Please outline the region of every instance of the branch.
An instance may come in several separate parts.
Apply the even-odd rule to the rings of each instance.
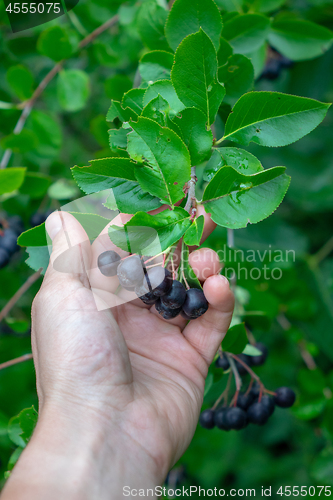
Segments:
[[[0,370],[4,369],[8,367],[25,361],[29,360],[33,358],[33,355],[30,353],[19,357],[0,364]]]
[[[191,166],[191,178],[188,182],[187,202],[184,208],[191,215],[191,219],[195,217],[196,209],[196,205],[195,188],[197,180],[195,166]]]
[[[42,269],[40,269],[40,270],[36,272],[27,279],[25,283],[24,283],[7,303],[4,307],[0,312],[0,322],[4,319],[13,307],[21,297],[31,286],[36,280],[40,277]]]
[[[13,133],[17,135],[21,132],[30,113],[36,101],[40,96],[48,84],[61,69],[65,60],[62,60],[57,63],[49,72],[40,83],[29,100],[25,104],[21,115],[14,129]],[[115,15],[84,38],[79,44],[79,49],[82,49],[95,40],[95,38],[118,22],[118,15]],[[0,169],[6,168],[11,157],[12,151],[11,149],[6,149],[2,158],[0,165]]]

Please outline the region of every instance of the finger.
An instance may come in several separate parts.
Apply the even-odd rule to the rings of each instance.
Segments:
[[[91,247],[87,234],[81,225],[74,216],[65,212],[58,211],[52,213],[47,219],[45,224],[46,230],[52,241],[52,253],[50,257],[50,262],[46,274],[46,280],[56,274],[58,278],[69,279],[82,279],[82,277],[87,277],[87,270],[89,269],[91,256]]]
[[[234,303],[234,296],[230,288],[227,278],[221,275],[208,277],[204,284],[203,289],[206,298],[209,303],[209,307],[206,313],[197,319],[190,321],[183,331],[184,336],[206,361],[208,365],[211,363],[222,340],[229,327],[233,313]]]

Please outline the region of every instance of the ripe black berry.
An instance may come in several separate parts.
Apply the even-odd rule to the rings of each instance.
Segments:
[[[166,306],[162,303],[161,299],[158,299],[156,303],[155,304],[156,309],[163,318],[167,320],[174,318],[180,314],[181,310],[181,308],[175,309],[171,309]]]
[[[17,235],[14,230],[13,230],[9,228],[4,230],[3,234],[4,235],[0,237],[0,247],[7,251],[10,255],[11,254],[15,253],[18,248],[17,241]]]
[[[137,295],[145,304],[150,305],[155,304],[158,299],[159,298],[155,296],[153,291],[151,292],[146,292],[146,288],[145,288],[143,283],[135,286],[135,292]]]
[[[160,266],[149,269],[147,273],[144,277],[142,284],[142,289],[145,293],[152,292],[155,297],[160,297],[166,294],[171,288],[173,283],[172,276],[170,271]]]
[[[269,417],[269,412],[265,405],[261,403],[258,402],[253,404],[248,408],[247,413],[248,419],[251,423],[259,425],[264,425],[267,421]]]
[[[230,368],[230,364],[228,359],[224,352],[222,355],[222,358],[220,355],[217,359],[215,363],[216,367],[219,368],[223,369],[225,371],[229,369]]]
[[[202,427],[206,429],[210,429],[214,428],[215,425],[214,420],[214,410],[210,409],[207,409],[202,412],[199,418],[199,422]]]
[[[275,402],[273,398],[267,395],[263,395],[261,399],[261,404],[263,404],[268,411],[270,416],[272,415],[275,409]]]
[[[236,407],[231,407],[233,408],[228,408],[225,412],[223,416],[223,424],[229,429],[239,430],[245,427],[247,423],[247,416],[245,411],[240,408]]]
[[[223,430],[230,430],[230,428],[225,425],[224,422],[224,415],[228,408],[224,407],[216,410],[215,411],[214,418],[215,426]]]
[[[268,350],[266,346],[263,343],[259,342],[255,344],[255,347],[263,354],[255,356],[251,356],[251,365],[255,366],[259,366],[263,364],[264,364],[268,354]]]
[[[274,399],[276,404],[277,405],[283,408],[287,408],[291,407],[294,403],[296,398],[295,392],[291,389],[287,387],[280,387],[275,391],[275,395]]]
[[[248,394],[243,393],[239,393],[237,400],[237,406],[245,411],[246,411],[253,402],[254,400],[254,396],[253,396],[250,391]]]
[[[16,234],[18,237],[25,229],[23,221],[20,216],[12,216],[8,218],[7,217],[7,221],[9,225],[9,226]]]
[[[202,290],[194,288],[190,288],[192,289],[187,290],[186,298],[183,307],[184,312],[189,318],[194,319],[198,318],[206,312],[208,308],[208,303],[206,299]]]
[[[263,79],[274,80],[278,78],[280,73],[281,65],[279,60],[274,58],[273,59],[269,59],[266,63],[265,67],[261,75],[262,80]]]
[[[106,251],[99,255],[98,260],[98,267],[101,273],[105,276],[109,277],[117,275],[117,271],[121,258],[117,252],[110,250],[111,251]]]
[[[0,247],[0,269],[4,268],[9,263],[10,259],[10,254],[4,249]]]
[[[118,277],[120,285],[128,289],[128,288],[132,289],[136,285],[142,283],[144,276],[143,266],[140,257],[135,255],[122,260],[118,267],[117,272]]]
[[[171,289],[164,295],[161,298],[161,302],[167,307],[171,309],[177,309],[183,306],[186,298],[186,290],[182,283],[176,280],[175,279],[172,283]]]

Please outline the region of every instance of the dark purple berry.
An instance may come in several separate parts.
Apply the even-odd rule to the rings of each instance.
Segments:
[[[223,422],[225,426],[229,429],[239,430],[245,427],[247,423],[247,416],[245,411],[240,408],[236,407],[231,407],[233,408],[228,408],[225,412],[223,416]]]
[[[276,58],[272,58],[267,61],[263,71],[260,78],[262,79],[273,80],[277,79],[280,75],[281,65],[280,61]]]
[[[256,382],[255,382],[252,387],[250,391],[250,392],[253,396],[254,399],[257,399],[259,397],[260,391],[260,385]]]
[[[190,288],[187,292],[185,301],[183,307],[183,311],[189,318],[194,319],[198,318],[206,312],[208,308],[208,303],[206,299],[202,290],[195,288]]]
[[[140,299],[147,305],[153,305],[158,299],[159,298],[155,296],[153,291],[151,292],[146,292],[146,288],[145,288],[143,283],[139,284],[141,285],[136,285],[135,290],[135,292]]]
[[[13,230],[9,228],[4,230],[3,235],[4,236],[0,236],[0,247],[7,251],[10,255],[11,254],[15,253],[18,249],[19,248],[17,244],[17,235],[14,230]]]
[[[267,395],[263,395],[261,399],[261,404],[263,404],[268,411],[270,416],[272,415],[275,409],[275,403],[274,398]]]
[[[245,411],[246,411],[253,402],[254,400],[254,396],[253,396],[250,391],[248,394],[244,393],[239,393],[238,395],[237,402],[237,406]]]
[[[18,237],[25,229],[24,224],[22,218],[19,216],[12,216],[8,218],[7,217],[7,221],[9,225],[9,226],[16,234]]]
[[[100,271],[104,276],[111,277],[117,275],[117,271],[121,258],[119,254],[114,251],[110,250],[106,251],[99,255],[98,260],[98,267]]]
[[[256,366],[258,366],[263,365],[266,359],[268,354],[268,350],[266,346],[262,343],[259,342],[255,344],[255,347],[262,353],[261,355],[251,356],[251,365]]]
[[[127,258],[121,261],[118,267],[117,272],[118,277],[120,285],[127,289],[129,287],[133,290],[136,285],[142,283],[144,275],[143,265],[139,256],[135,255]]]
[[[186,315],[182,309],[180,313],[180,314],[182,318],[183,318],[188,321],[192,320],[191,319],[188,315],[187,317],[187,313]]]
[[[230,368],[230,364],[228,359],[224,352],[222,355],[222,356],[223,357],[219,356],[216,361],[215,364],[216,367],[219,368],[223,369],[225,371],[229,369]]]
[[[0,247],[0,269],[6,267],[10,260],[10,254],[4,249]]]
[[[230,428],[225,426],[223,418],[225,413],[228,409],[229,408],[224,407],[216,410],[215,411],[214,420],[216,428],[217,427],[222,430],[230,430]]]
[[[296,396],[295,392],[291,389],[287,387],[279,387],[275,392],[274,400],[276,405],[283,408],[287,408],[291,407],[294,403],[296,398]]]
[[[164,319],[169,320],[179,315],[181,311],[181,308],[175,309],[171,309],[167,307],[162,303],[160,299],[159,298],[155,304],[156,309],[158,312]]]
[[[214,420],[214,410],[210,409],[207,409],[202,412],[199,418],[199,422],[202,427],[206,429],[210,429],[214,428],[215,425]]]
[[[269,412],[265,405],[261,403],[257,402],[256,402],[249,407],[247,411],[248,420],[252,423],[258,425],[264,425],[267,421],[269,417]]]
[[[161,266],[150,268],[147,273],[144,277],[142,285],[142,289],[146,293],[153,292],[154,296],[158,298],[166,294],[171,288],[173,283],[172,276],[170,271]]]
[[[176,280],[175,279],[172,283],[171,289],[164,295],[162,296],[161,301],[165,306],[171,309],[177,309],[183,306],[186,298],[186,290],[182,283]]]

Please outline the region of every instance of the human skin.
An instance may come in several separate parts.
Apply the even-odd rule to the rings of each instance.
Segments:
[[[96,309],[96,289],[112,297],[115,286],[113,278],[104,278],[95,265],[98,255],[113,246],[108,238],[98,238],[91,246],[82,227],[70,214],[56,212],[47,219],[46,227],[53,244],[51,260],[41,288],[34,301],[32,311],[32,344],[39,402],[39,418],[34,434],[15,467],[3,491],[2,500],[111,500],[123,498],[123,486],[139,489],[153,488],[163,483],[168,471],[184,452],[192,439],[198,420],[208,368],[230,324],[234,305],[234,298],[226,278],[219,274],[220,266],[215,252],[205,249],[192,252],[189,260],[202,284],[210,308],[203,316],[187,324],[180,316],[167,322],[157,314],[154,306],[147,307],[139,299],[102,310]],[[66,272],[57,271],[56,258],[66,254]],[[215,226],[207,217],[204,236],[208,235]],[[69,235],[73,251],[65,253],[68,248]],[[93,270],[86,274],[84,268]]]

